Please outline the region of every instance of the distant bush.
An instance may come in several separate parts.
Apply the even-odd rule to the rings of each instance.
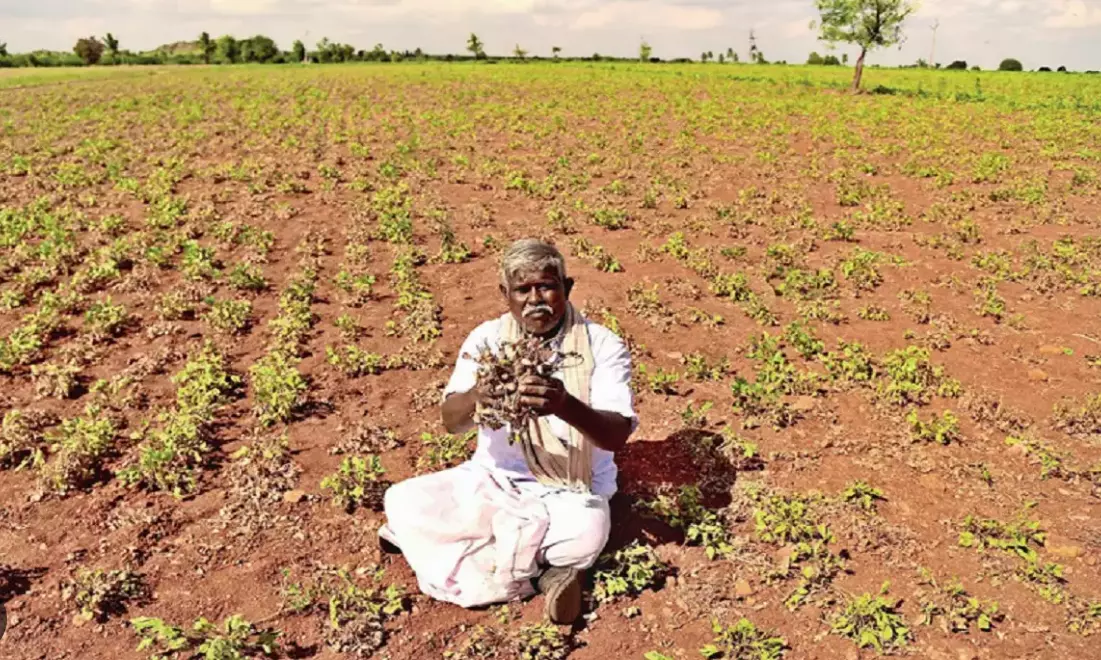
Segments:
[[[1012,58],[1006,58],[1000,64],[998,70],[1001,71],[1023,71],[1023,66],[1019,60]]]
[[[1038,69],[1039,72],[1050,72],[1052,71],[1050,67],[1043,66]]]
[[[981,71],[981,67],[979,65],[975,65],[971,67],[972,72],[973,71]]]
[[[967,61],[957,60],[944,67],[948,70],[967,70]]]
[[[823,57],[816,52],[811,52],[806,62],[807,65],[821,65],[823,62]]]
[[[1059,72],[1067,72],[1067,68],[1064,66],[1059,66],[1057,70]]]
[[[74,53],[81,58],[86,65],[93,65],[98,63],[103,54],[105,47],[103,43],[94,37],[80,38],[76,43],[73,49]]]
[[[840,60],[836,56],[832,55],[827,55],[822,59],[822,64],[828,66],[840,66],[841,64]]]

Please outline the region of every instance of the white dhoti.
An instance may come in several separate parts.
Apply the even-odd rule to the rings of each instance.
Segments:
[[[386,523],[379,535],[399,547],[417,576],[422,593],[466,608],[508,601],[533,595],[532,581],[546,565],[586,569],[594,564],[607,542],[610,529],[608,498],[545,485],[533,480],[518,480],[471,461],[458,467],[406,480],[390,487],[385,496]]]

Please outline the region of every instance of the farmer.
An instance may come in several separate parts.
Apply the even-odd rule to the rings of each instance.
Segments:
[[[479,427],[477,449],[471,460],[455,468],[406,480],[389,488],[385,497],[386,524],[379,530],[384,547],[402,552],[416,574],[421,590],[429,596],[468,608],[527,597],[537,590],[545,595],[545,613],[554,623],[571,623],[580,615],[584,572],[594,564],[608,539],[610,527],[609,499],[615,493],[617,471],[613,454],[623,448],[637,424],[630,384],[630,354],[616,334],[582,317],[568,300],[574,281],[567,277],[563,255],[552,245],[528,238],[513,243],[502,256],[500,289],[509,313],[476,327],[463,344],[441,406],[442,420],[450,434],[473,429],[475,409],[494,400],[485,383],[479,383],[475,359],[484,348],[497,352],[501,342],[536,336],[560,351],[579,355],[549,377],[531,376],[519,383],[520,404],[536,413],[529,431],[513,442],[511,428]]]

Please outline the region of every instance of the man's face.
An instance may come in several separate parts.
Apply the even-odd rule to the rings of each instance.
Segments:
[[[561,280],[555,267],[548,267],[544,269],[517,273],[512,279],[507,288],[502,286],[502,291],[508,302],[510,312],[525,331],[535,335],[546,335],[556,330],[566,312],[569,293],[573,284],[571,279]]]

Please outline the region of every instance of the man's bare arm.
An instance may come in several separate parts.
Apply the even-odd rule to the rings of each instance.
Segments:
[[[567,394],[566,400],[557,416],[571,426],[579,430],[601,449],[612,452],[620,451],[626,444],[632,430],[632,421],[618,413],[594,409],[572,396]]]
[[[443,423],[447,431],[452,434],[465,433],[474,427],[473,418],[477,404],[481,395],[477,386],[467,392],[451,394],[444,401],[441,406],[441,414]]]
[[[531,376],[523,381],[520,388],[521,404],[529,407],[542,415],[555,415],[590,438],[599,448],[613,452],[621,450],[625,445],[632,431],[632,421],[616,412],[596,410],[568,393],[560,380]]]

